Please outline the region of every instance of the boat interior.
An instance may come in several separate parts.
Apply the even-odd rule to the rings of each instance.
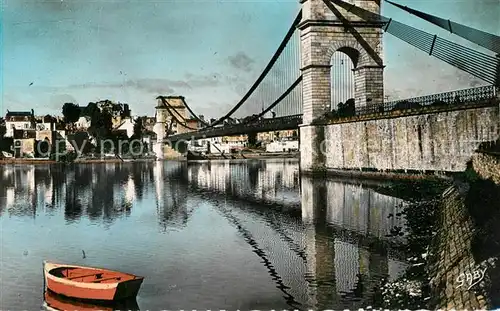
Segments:
[[[54,276],[77,282],[92,283],[113,283],[135,279],[136,277],[133,275],[122,273],[103,270],[87,269],[83,268],[71,267],[61,267],[50,270],[49,273]]]

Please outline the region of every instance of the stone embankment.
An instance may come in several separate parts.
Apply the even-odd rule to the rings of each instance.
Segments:
[[[497,289],[500,285],[499,270],[496,263],[500,254],[500,248],[494,242],[498,240],[497,223],[500,213],[499,207],[500,189],[500,154],[492,152],[476,152],[472,158],[470,169],[466,170],[465,181],[456,183],[445,191],[442,195],[437,228],[439,229],[433,245],[434,255],[430,269],[432,293],[435,308],[452,309],[488,309],[497,303],[500,296]]]
[[[472,162],[473,168],[476,173],[482,178],[487,180],[490,179],[497,184],[500,184],[500,152],[478,152],[473,155]]]
[[[477,152],[472,158],[465,173],[454,175],[452,179],[439,181],[433,184],[430,180],[422,180],[423,184],[419,185],[416,181],[410,182],[410,187],[399,187],[399,194],[407,193],[409,205],[403,213],[408,224],[404,230],[408,241],[408,261],[410,265],[398,280],[385,284],[381,288],[383,303],[375,306],[391,309],[398,308],[417,308],[451,310],[466,310],[489,309],[500,304],[500,266],[498,262],[500,255],[500,231],[497,226],[500,220],[500,155],[490,152]],[[419,191],[423,193],[429,192],[425,195],[419,195]]]
[[[487,308],[487,302],[481,287],[481,282],[474,286],[475,281],[481,281],[485,267],[475,261],[472,250],[472,245],[474,230],[474,225],[465,205],[462,195],[457,185],[453,185],[442,194],[440,211],[438,213],[437,236],[432,247],[434,254],[430,270],[431,282],[431,296],[434,300],[432,303],[436,309],[454,309],[461,310],[465,309],[472,310]],[[473,279],[479,273],[480,277]]]

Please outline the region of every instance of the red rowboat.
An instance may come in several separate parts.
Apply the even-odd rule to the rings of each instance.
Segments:
[[[44,273],[45,287],[55,293],[71,298],[95,300],[112,301],[127,299],[136,297],[144,278],[130,274],[105,269],[63,264],[58,264],[44,261]]]

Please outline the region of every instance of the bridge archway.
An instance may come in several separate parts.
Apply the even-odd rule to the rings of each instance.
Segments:
[[[341,103],[344,104],[350,99],[355,97],[354,69],[356,68],[359,61],[360,53],[356,50],[350,47],[343,47],[335,51],[331,57],[330,84],[331,94],[330,111],[338,110]]]

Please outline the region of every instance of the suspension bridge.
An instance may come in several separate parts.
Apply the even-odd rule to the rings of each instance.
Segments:
[[[210,123],[203,120],[187,105],[189,112],[203,126],[199,128],[189,127],[186,118],[171,113],[174,122],[185,129],[184,133],[163,137],[171,142],[214,137],[293,129],[300,129],[301,160],[306,152],[314,154],[318,146],[315,140],[328,124],[385,117],[390,118],[403,113],[418,114],[431,108],[438,112],[488,106],[498,108],[500,77],[500,37],[462,24],[409,8],[387,0],[386,2],[474,44],[482,48],[484,52],[439,37],[380,14],[381,10],[380,0],[367,1],[317,0],[302,0],[302,7],[275,53],[249,90],[229,112]],[[382,54],[382,37],[385,32],[428,54],[483,81],[485,86],[388,102],[384,100],[384,66]],[[229,122],[237,112],[242,110],[256,112],[236,122]],[[322,160],[312,155],[305,161],[310,163]],[[169,105],[165,97],[159,96],[167,110]],[[495,124],[494,134],[498,134],[498,126]]]

